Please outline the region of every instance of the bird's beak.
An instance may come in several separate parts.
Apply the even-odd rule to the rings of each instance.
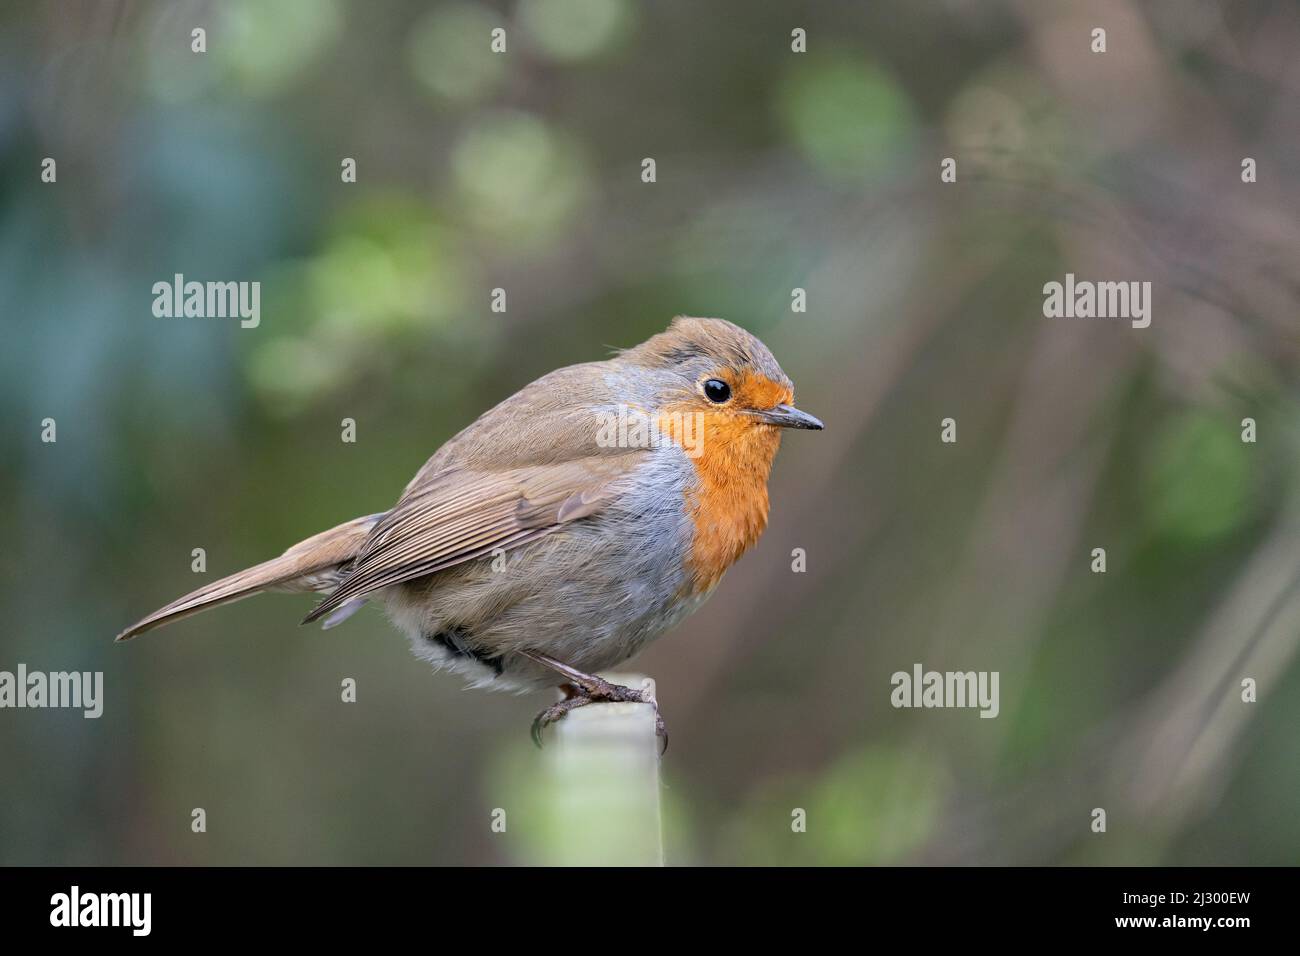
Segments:
[[[767,423],[780,427],[816,430],[821,430],[825,427],[820,420],[813,416],[790,405],[780,404],[769,410],[755,412],[759,419]]]

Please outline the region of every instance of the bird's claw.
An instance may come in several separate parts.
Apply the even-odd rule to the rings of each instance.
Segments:
[[[656,701],[642,691],[614,684],[597,677],[593,677],[574,688],[576,692],[548,707],[538,714],[531,725],[531,737],[537,748],[542,749],[542,735],[545,728],[566,716],[570,711],[597,702],[615,702],[648,703],[654,708],[656,736],[662,741],[660,755],[667,751],[668,738],[665,722]]]
[[[531,735],[534,743],[540,750],[543,746],[542,737],[543,731],[546,727],[564,717],[570,711],[580,706],[594,702],[593,698],[582,696],[572,696],[558,702],[540,712],[534,720],[531,727]]]

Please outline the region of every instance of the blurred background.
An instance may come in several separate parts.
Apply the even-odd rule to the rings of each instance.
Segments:
[[[559,842],[527,724],[549,698],[470,693],[418,661],[374,607],[329,633],[296,626],[312,599],[274,594],[222,609],[118,647],[117,630],[170,599],[345,519],[386,509],[426,457],[478,414],[543,372],[640,342],[680,313],[729,317],[765,339],[827,431],[787,437],[773,474],[771,526],[701,611],[630,665],[656,678],[673,739],[664,767],[667,858],[679,864],[1087,863],[1282,864],[1299,860],[1300,390],[1298,228],[1300,10],[1294,2],[945,0],[843,4],[581,0],[382,2],[233,0],[229,2],[6,3],[0,15],[0,485],[1,669],[103,670],[106,712],[0,711],[0,864],[509,864],[554,860]],[[1066,275],[1153,283],[1153,324],[1043,318],[1043,285]],[[919,662],[931,670],[999,670],[1002,712],[892,709],[890,675]],[[153,317],[153,283],[186,279],[261,281],[261,322]],[[939,442],[942,418],[957,420],[957,443]],[[357,680],[357,704],[339,702],[343,678]],[[40,181],[42,158],[57,159],[57,184]],[[190,832],[193,807],[207,810],[207,834]],[[807,809],[808,833],[790,832],[794,807]],[[356,419],[357,443],[340,442],[341,419]],[[506,29],[507,54],[489,51],[493,28]],[[957,159],[957,182],[939,181],[943,158]],[[510,812],[507,833],[490,832],[496,807]],[[57,444],[41,443],[43,418],[57,420]],[[1258,681],[1258,703],[1241,702],[1244,677]],[[1107,53],[1090,52],[1096,26],[1107,29]],[[207,30],[207,53],[191,52],[193,28]],[[343,158],[356,159],[357,183],[340,181]],[[1107,833],[1090,831],[1095,807],[1107,809]],[[491,311],[491,289],[506,289],[507,312]],[[1258,182],[1242,183],[1243,157],[1256,160]],[[791,52],[792,29],[806,30],[807,53]]]

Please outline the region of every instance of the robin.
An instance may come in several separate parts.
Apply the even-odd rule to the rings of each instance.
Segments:
[[[484,687],[517,691],[559,686],[565,696],[534,721],[533,736],[575,708],[597,701],[643,701],[643,692],[610,683],[595,674],[623,662],[701,605],[729,568],[760,536],[768,517],[768,477],[784,428],[823,429],[821,421],[793,406],[793,385],[762,341],[725,320],[678,316],[666,331],[605,361],[577,364],[548,373],[487,412],[441,447],[414,476],[391,511],[357,518],[294,545],[281,556],[206,585],[152,613],[119,634],[118,642],[203,610],[267,590],[311,591],[326,595],[304,620],[333,628],[374,598],[408,637],[417,656]]]

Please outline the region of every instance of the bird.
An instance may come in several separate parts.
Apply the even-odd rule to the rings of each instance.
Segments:
[[[575,709],[599,701],[651,703],[666,748],[666,724],[647,691],[616,685],[598,675],[632,657],[695,610],[713,593],[730,566],[757,542],[769,518],[768,478],[786,429],[822,430],[823,422],[794,406],[794,385],[759,338],[728,320],[678,315],[664,331],[607,359],[568,366],[544,375],[493,407],[441,446],[418,471],[390,510],[352,519],[294,545],[277,557],[205,585],[139,620],[116,636],[120,642],[202,611],[266,591],[315,592],[323,597],[301,623],[340,624],[371,600],[380,603],[420,659],[484,688],[519,692],[559,688],[562,696],[533,721],[532,738],[541,747],[543,730]]]

